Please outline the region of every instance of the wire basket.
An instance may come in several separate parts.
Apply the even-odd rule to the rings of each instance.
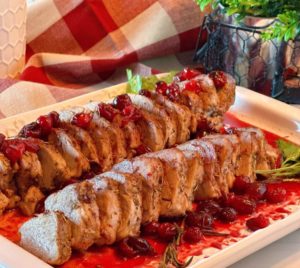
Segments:
[[[219,69],[227,72],[231,74],[235,77],[237,84],[251,89],[289,103],[300,104],[300,38],[287,42],[279,42],[275,40],[265,41],[261,39],[261,32],[273,23],[274,19],[267,19],[251,17],[246,17],[242,22],[236,20],[234,16],[227,16],[218,11],[205,17],[200,31],[194,58],[195,62],[203,64],[208,71]]]

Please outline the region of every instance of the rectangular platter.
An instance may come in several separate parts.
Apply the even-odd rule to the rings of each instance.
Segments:
[[[237,87],[236,92],[236,99],[235,103],[228,112],[240,120],[273,133],[288,140],[300,145],[300,110],[286,104],[241,87]],[[203,258],[204,255],[194,258],[190,267],[225,267],[264,247],[286,235],[296,230],[300,227],[300,203],[296,206],[292,207],[293,212],[288,216],[281,220],[276,221],[266,228],[255,232],[244,238],[220,250],[212,252],[204,252],[207,258]],[[40,115],[55,110],[59,110],[76,106],[84,105],[91,101],[106,101],[126,91],[126,83],[124,83],[97,91],[56,104],[0,120],[0,132],[10,136],[15,135],[20,128],[25,124],[34,120]],[[37,268],[51,267],[0,235],[0,268],[39,267]]]

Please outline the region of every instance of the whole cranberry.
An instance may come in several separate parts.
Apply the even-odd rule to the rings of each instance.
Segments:
[[[112,122],[114,118],[118,113],[119,115],[119,111],[113,108],[112,105],[104,103],[100,103],[98,106],[99,114],[106,119],[111,122]]]
[[[71,123],[81,128],[86,129],[89,127],[93,116],[92,115],[91,113],[79,113],[75,115],[74,115],[71,121]]]
[[[202,239],[203,235],[203,234],[200,228],[198,227],[187,227],[183,233],[183,236],[182,236],[185,241],[191,243],[196,243],[200,241]]]
[[[176,84],[172,84],[168,86],[167,93],[166,93],[168,97],[171,101],[176,101],[178,98],[180,93],[179,86]]]
[[[25,150],[30,152],[34,152],[35,153],[40,149],[38,140],[34,138],[28,138],[25,140],[19,140],[19,142],[23,143],[25,146]]]
[[[118,243],[118,250],[120,254],[124,257],[128,258],[132,258],[138,255],[138,254],[137,250],[136,250],[128,244],[128,238],[126,238],[122,240]]]
[[[122,115],[123,115],[131,121],[135,122],[135,121],[139,120],[142,116],[142,115],[139,109],[132,105],[127,105],[122,111]]]
[[[184,86],[184,90],[190,91],[195,93],[197,94],[201,93],[202,89],[201,85],[198,81],[194,80],[191,80],[187,82]]]
[[[235,196],[229,200],[228,201],[228,205],[233,208],[239,213],[237,214],[246,215],[251,214],[255,211],[256,207],[256,205],[255,201],[245,196]]]
[[[132,102],[128,94],[123,94],[121,95],[120,95],[114,98],[113,102],[113,106],[117,109],[121,111],[127,106],[132,104]]]
[[[278,203],[283,202],[286,198],[286,190],[282,187],[275,185],[270,185],[272,184],[268,185],[267,190],[265,196],[268,202],[271,203]]]
[[[29,137],[37,138],[41,138],[42,134],[42,130],[40,125],[36,122],[32,122],[32,123],[25,125],[21,130],[18,135],[18,136],[26,138]]]
[[[246,224],[249,229],[253,231],[267,227],[270,223],[269,219],[261,214],[260,214],[256,217],[251,218],[246,221]]]
[[[158,234],[160,238],[166,241],[172,241],[177,234],[177,228],[175,224],[174,223],[170,223],[166,222],[165,223],[161,223],[158,228]]]
[[[221,71],[211,71],[213,72],[209,73],[209,76],[213,81],[216,88],[219,89],[225,86],[227,82],[227,78],[225,73]]]
[[[262,182],[254,182],[249,184],[246,190],[246,194],[252,199],[257,201],[260,200],[264,199],[265,194],[267,190],[266,184]]]
[[[232,190],[236,193],[241,194],[245,193],[248,187],[249,183],[251,183],[251,181],[250,177],[246,176],[236,176],[235,179]]]
[[[128,245],[132,248],[140,255],[151,255],[155,252],[154,251],[152,247],[148,242],[148,241],[142,238],[138,237],[128,237],[127,241]]]
[[[221,208],[219,204],[215,201],[211,199],[207,200],[204,200],[199,202],[197,206],[197,210],[198,212],[203,211],[208,213],[214,216],[218,214],[220,212]]]
[[[140,155],[151,152],[151,149],[147,146],[144,144],[139,145],[135,150],[136,150],[136,155]]]
[[[185,68],[180,72],[175,75],[174,80],[177,81],[182,81],[189,80],[201,74],[202,72],[198,71],[200,70],[192,69],[187,67]]]
[[[186,225],[192,227],[207,228],[211,228],[213,224],[214,220],[213,216],[206,212],[202,211],[198,212],[200,213],[190,212],[188,212],[186,217],[185,220]]]
[[[43,115],[41,116],[37,119],[37,122],[39,126],[40,126],[42,131],[42,135],[46,136],[50,134],[53,127],[53,121],[51,116],[49,115]]]
[[[158,81],[155,86],[155,91],[160,94],[165,95],[167,94],[168,86],[166,82],[162,81]]]
[[[150,90],[147,90],[143,89],[139,91],[139,95],[140,95],[150,98],[152,97]]]
[[[142,232],[146,235],[152,235],[152,236],[157,234],[159,226],[159,223],[154,221],[147,223],[143,225],[142,226]]]
[[[55,111],[53,111],[49,113],[50,118],[51,116],[53,127],[58,127],[59,125],[60,120],[59,118],[59,114]]]
[[[23,154],[24,153],[26,148],[24,143],[14,143],[11,141],[7,140],[3,142],[2,147],[2,151],[7,158],[13,163],[14,163],[21,159]]]
[[[221,221],[226,222],[226,223],[235,221],[237,217],[237,213],[234,208],[228,207],[226,207],[221,209],[218,215],[218,217]]]

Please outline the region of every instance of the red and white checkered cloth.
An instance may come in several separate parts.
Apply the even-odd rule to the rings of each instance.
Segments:
[[[126,80],[124,70],[128,65],[136,71],[148,74],[155,70],[138,63],[148,59],[168,55],[174,55],[170,61],[176,60],[180,62],[180,56],[175,53],[189,51],[194,49],[199,29],[203,16],[193,0],[38,0],[28,7],[26,65],[19,80],[0,79],[0,118],[5,117],[51,104]],[[191,53],[184,59],[191,62]]]

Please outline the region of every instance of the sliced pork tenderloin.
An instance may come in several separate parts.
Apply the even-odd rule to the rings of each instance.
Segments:
[[[23,194],[22,199],[19,203],[18,206],[24,215],[29,216],[33,215],[35,213],[37,206],[45,197],[45,196],[39,188],[35,186],[31,186],[27,189],[26,193]]]

